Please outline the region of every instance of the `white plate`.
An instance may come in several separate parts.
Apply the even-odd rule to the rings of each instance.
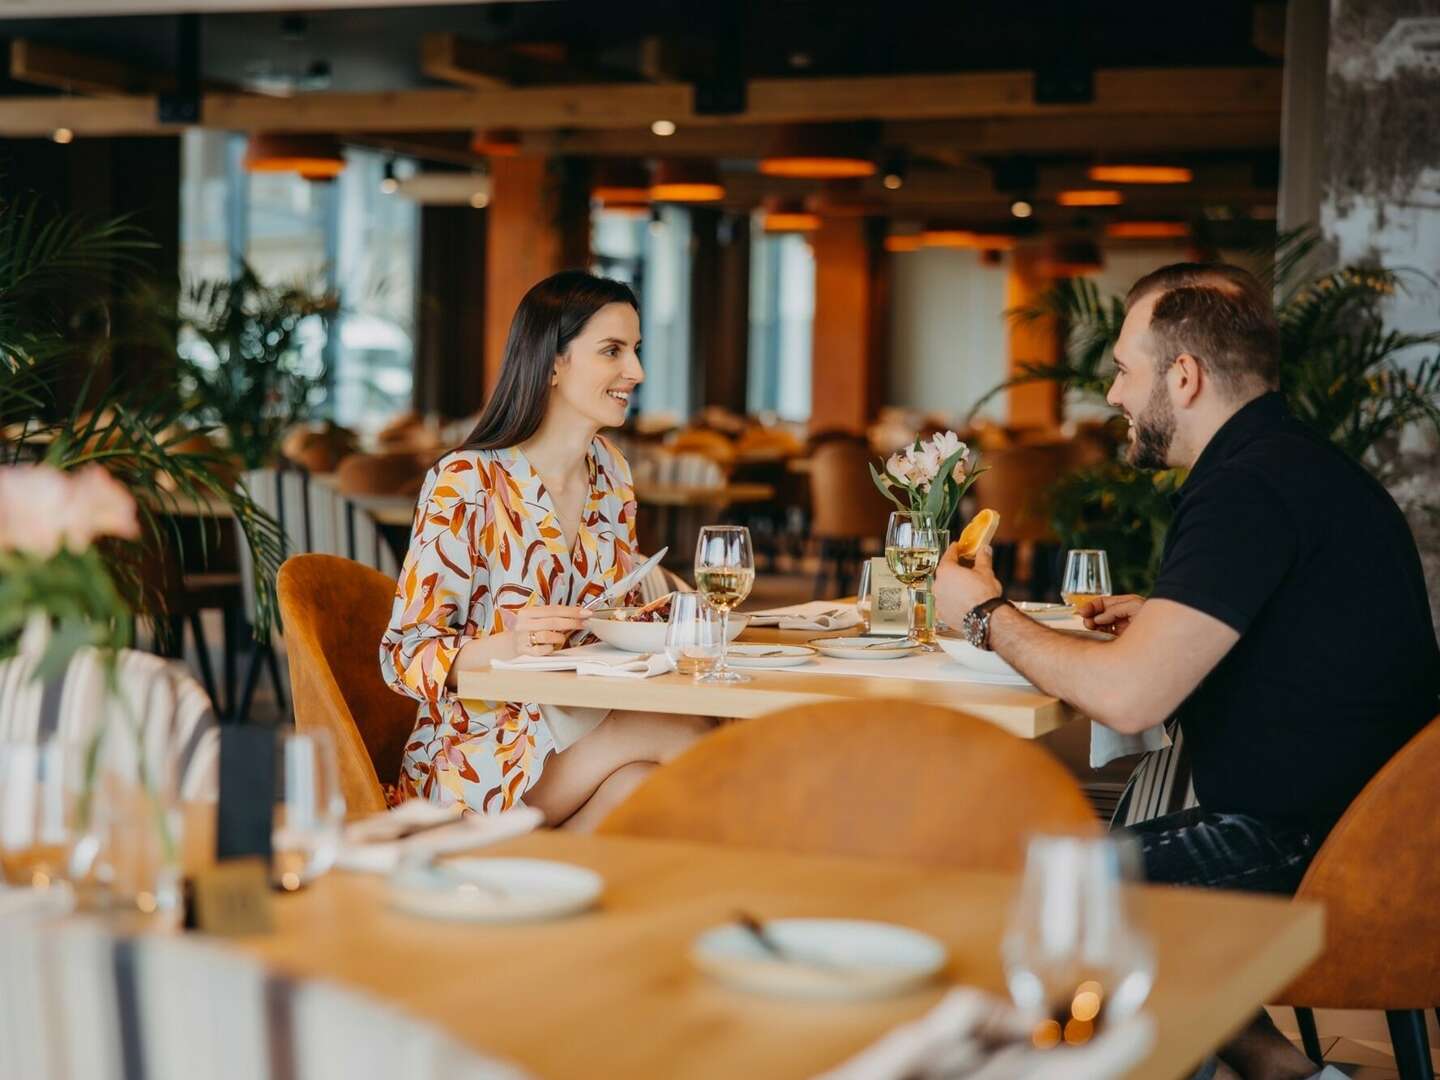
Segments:
[[[484,858],[470,857],[423,865],[402,866],[390,879],[390,901],[399,911],[430,918],[488,922],[503,922],[550,919],[583,911],[592,906],[603,890],[603,879],[591,869],[553,861],[517,858]]]
[[[960,665],[971,670],[1001,676],[1008,676],[1021,682],[1027,680],[997,653],[975,648],[957,634],[937,634],[937,642],[946,653]],[[1113,636],[1102,632],[1063,628],[1054,628],[1056,632],[1105,641],[1113,640]]]
[[[615,620],[612,613],[618,609],[608,609],[592,615],[586,627],[599,639],[612,646],[627,651],[639,653],[664,653],[667,622],[634,622]],[[732,613],[729,620],[728,640],[733,641],[749,623],[749,615]]]
[[[1071,617],[1074,613],[1073,605],[1063,604],[1018,601],[1014,603],[1017,609],[1035,619],[1042,621],[1062,620]]]
[[[825,655],[843,659],[881,660],[894,659],[917,654],[920,650],[919,645],[906,645],[902,638],[892,638],[880,636],[853,636],[812,640],[809,645]]]
[[[794,953],[796,960],[779,958],[764,949],[745,929],[732,923],[705,931],[692,943],[691,960],[701,970],[735,988],[779,996],[835,999],[864,999],[898,994],[931,980],[946,965],[946,949],[937,939],[907,928],[879,922],[832,919],[777,919],[765,923],[766,932],[783,948]]]
[[[727,653],[727,663],[737,667],[762,668],[781,668],[794,667],[810,662],[816,655],[816,649],[808,646],[754,643],[737,643],[729,646]]]

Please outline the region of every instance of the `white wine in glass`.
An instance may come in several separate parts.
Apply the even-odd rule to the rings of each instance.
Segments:
[[[939,531],[933,518],[927,514],[897,510],[890,515],[885,542],[885,558],[890,570],[909,592],[909,630],[906,640],[907,644],[925,645],[916,626],[915,609],[917,601],[916,588],[927,580],[937,567],[941,555]]]
[[[696,549],[695,576],[697,589],[707,603],[721,613],[721,636],[719,660],[714,670],[698,677],[697,681],[707,683],[736,683],[749,681],[749,677],[727,667],[729,613],[750,594],[755,574],[752,543],[748,529],[741,526],[705,526],[701,530]]]
[[[1106,551],[1095,549],[1075,549],[1068,552],[1061,588],[1062,599],[1077,610],[1096,599],[1112,594],[1111,581]]]

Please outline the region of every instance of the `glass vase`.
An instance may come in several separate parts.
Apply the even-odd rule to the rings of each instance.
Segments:
[[[933,575],[916,589],[917,610],[915,623],[919,640],[930,649],[936,648],[936,636],[938,621],[934,591],[934,579]],[[940,529],[939,533],[940,547],[942,554],[948,549],[950,542],[950,534],[948,529]]]

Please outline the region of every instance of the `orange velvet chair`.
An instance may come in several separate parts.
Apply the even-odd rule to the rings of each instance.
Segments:
[[[889,515],[896,508],[874,485],[868,467],[873,460],[864,437],[835,435],[824,439],[811,451],[809,476],[810,496],[810,535],[818,545],[818,569],[814,588],[816,597],[853,592],[860,563],[865,554],[865,540],[884,541]],[[833,567],[834,593],[829,592]]]
[[[350,814],[379,811],[387,807],[386,789],[399,774],[404,746],[414,726],[418,703],[389,689],[381,677],[377,651],[388,621],[396,586],[390,577],[353,561],[325,554],[302,554],[284,561],[276,581],[288,659],[297,729],[329,731],[336,745],[342,787]]]
[[[1385,1010],[1401,1079],[1432,1076],[1424,1009],[1440,1008],[1440,780],[1440,717],[1435,718],[1403,748],[1366,785],[1319,848],[1297,892],[1296,899],[1322,902],[1326,909],[1326,947],[1321,956],[1275,1003],[1295,1005],[1308,1055],[1322,1064],[1310,1008]]]
[[[722,727],[655,772],[600,825],[600,833],[728,844],[785,852],[907,860],[963,868],[1020,871],[1026,836],[1038,831],[1101,831],[1080,786],[1049,753],[988,723],[942,707],[906,701],[876,699],[802,706]]]

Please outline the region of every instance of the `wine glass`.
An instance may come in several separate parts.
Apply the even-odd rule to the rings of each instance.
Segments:
[[[1033,1040],[1037,1046],[1052,1046],[1062,1041],[1075,1046],[1089,1041],[1100,1024],[1120,1021],[1136,1012],[1149,996],[1156,970],[1153,946],[1128,909],[1124,880],[1137,877],[1138,857],[1134,839],[1113,836],[1037,835],[1030,839],[1020,893],[1003,940],[1002,953],[1008,987],[1015,1004],[1034,1021]]]
[[[272,879],[284,891],[296,891],[331,869],[337,857],[346,804],[340,789],[335,748],[329,733],[321,729],[302,733],[281,733],[277,738],[277,748],[272,836]]]
[[[889,569],[908,590],[909,631],[904,643],[912,645],[925,645],[916,625],[917,588],[927,580],[937,567],[941,553],[939,530],[933,517],[927,514],[909,511],[898,511],[890,513],[885,542],[885,557]]]
[[[721,613],[721,638],[719,660],[714,670],[697,678],[697,683],[737,683],[749,681],[749,677],[727,667],[729,613],[749,595],[754,581],[754,558],[749,529],[742,526],[704,526],[701,530],[696,549],[695,572],[697,590],[711,606]]]
[[[720,613],[709,605],[698,593],[675,592],[671,599],[671,607],[665,642],[665,651],[680,673],[693,675],[698,679],[713,670],[719,658],[723,639]]]
[[[869,633],[871,614],[871,565],[869,557],[862,560],[855,608],[861,619],[865,632]]]
[[[1077,610],[1099,597],[1112,595],[1111,580],[1107,554],[1104,550],[1086,549],[1076,549],[1068,551],[1061,589],[1062,600]]]
[[[72,897],[69,868],[70,851],[77,838],[83,762],[79,749],[56,737],[41,740],[0,742],[0,885],[53,891],[59,905],[68,906]]]

